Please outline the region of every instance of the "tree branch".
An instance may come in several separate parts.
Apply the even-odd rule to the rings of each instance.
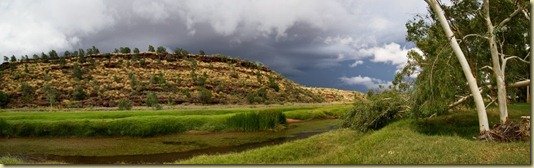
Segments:
[[[515,16],[524,9],[522,8],[518,3],[517,8],[513,13],[509,15],[510,16],[506,18],[499,23],[495,28],[495,30],[497,30],[504,26],[506,24]]]
[[[461,39],[464,40],[469,37],[476,37],[483,38],[487,40],[488,38],[489,37],[477,34],[469,34],[465,36]]]

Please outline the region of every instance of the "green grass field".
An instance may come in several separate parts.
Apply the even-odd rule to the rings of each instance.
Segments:
[[[530,141],[524,141],[507,143],[474,141],[471,137],[478,134],[478,124],[475,110],[458,110],[449,114],[425,120],[404,119],[393,123],[380,130],[364,134],[360,132],[348,129],[341,129],[321,134],[305,139],[279,145],[261,148],[243,152],[221,155],[209,155],[198,156],[188,160],[177,162],[177,164],[527,164],[531,164],[530,149]],[[530,115],[530,104],[514,104],[509,106],[509,119],[517,121],[522,115]],[[498,113],[496,108],[492,107],[488,110],[488,115],[492,122],[498,121]]]
[[[318,119],[342,115],[345,110],[337,110],[338,108],[345,109],[350,108],[350,105],[333,105],[329,106],[299,106],[252,108],[228,109],[219,110],[211,109],[189,110],[162,110],[158,111],[150,110],[124,111],[87,111],[31,112],[0,112],[0,136],[25,137],[54,136],[83,136],[87,137],[96,136],[130,136],[141,137],[170,134],[183,132],[188,130],[219,131],[227,130],[231,129],[227,122],[228,119],[237,114],[260,111],[281,112],[285,113],[287,118],[293,117],[304,120],[313,119]]]

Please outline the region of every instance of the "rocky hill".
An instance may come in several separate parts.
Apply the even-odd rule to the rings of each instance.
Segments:
[[[159,103],[164,104],[199,103],[206,104],[231,104],[284,103],[291,102],[306,103],[344,101],[351,101],[357,92],[323,88],[307,88],[287,79],[281,75],[258,63],[220,55],[213,55],[209,56],[189,54],[183,50],[177,50],[175,54],[164,52],[134,52],[100,54],[88,49],[88,54],[84,54],[83,50],[58,56],[54,51],[40,56],[34,55],[32,60],[26,56],[21,59],[3,63],[0,67],[0,97],[8,97],[8,102],[5,107],[42,106],[83,107],[91,106],[114,107],[120,102],[125,101],[133,105],[145,105],[148,97],[154,99]]]

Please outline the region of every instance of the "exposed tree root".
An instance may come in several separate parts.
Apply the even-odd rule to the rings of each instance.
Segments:
[[[491,130],[482,133],[478,136],[473,138],[477,139],[475,140],[486,141],[511,142],[520,140],[524,138],[530,138],[530,117],[521,117],[523,118],[521,122],[517,123],[513,122],[508,122],[505,124],[495,124]]]

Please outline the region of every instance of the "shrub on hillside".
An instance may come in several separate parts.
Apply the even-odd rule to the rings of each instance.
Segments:
[[[159,103],[159,99],[158,99],[156,94],[151,92],[150,91],[147,95],[146,104],[148,107],[152,107],[154,109],[158,110],[162,108],[160,104]]]
[[[77,86],[74,90],[72,94],[72,95],[75,101],[76,100],[83,100],[85,99],[87,94],[85,90],[80,86]]]
[[[119,110],[131,110],[132,108],[132,103],[128,100],[122,100],[118,102],[118,106]]]
[[[30,102],[34,100],[35,98],[35,91],[36,91],[35,87],[32,86],[26,83],[22,83],[21,85],[22,99],[23,102]]]
[[[355,97],[354,107],[348,112],[344,118],[343,124],[342,126],[347,128],[347,127],[358,130],[364,132],[371,130],[376,130],[381,128],[394,121],[404,117],[403,113],[410,109],[407,105],[407,98],[405,94],[399,91],[393,90],[388,90],[378,94],[374,94],[366,99]]]
[[[206,104],[210,104],[212,101],[212,95],[211,91],[205,88],[201,88],[200,94],[199,96],[201,103]]]
[[[279,86],[275,81],[274,77],[269,76],[269,82],[268,86],[273,89],[277,92],[280,90]]]

